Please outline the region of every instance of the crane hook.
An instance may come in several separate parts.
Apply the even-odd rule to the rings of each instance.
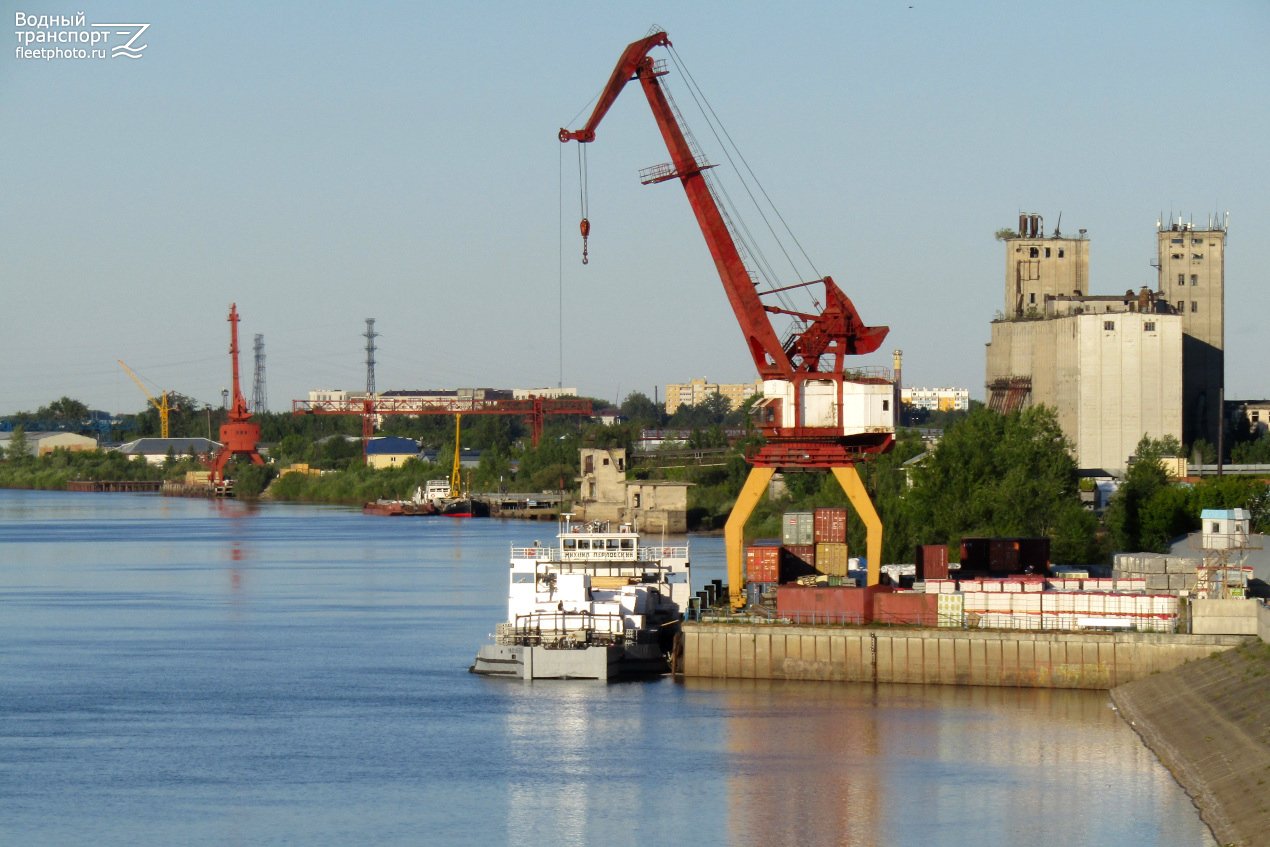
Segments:
[[[583,240],[583,247],[582,262],[584,265],[588,264],[588,259],[587,242],[590,230],[590,224],[588,219],[583,217],[580,224],[580,229]]]

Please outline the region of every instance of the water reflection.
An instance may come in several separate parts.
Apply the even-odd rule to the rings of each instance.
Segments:
[[[733,765],[728,783],[730,843],[890,845],[901,844],[1016,844],[1023,837],[1039,838],[1041,843],[1105,844],[1214,843],[1175,782],[1119,718],[1104,692],[765,681],[688,681],[687,689],[721,700],[726,716],[723,729]]]

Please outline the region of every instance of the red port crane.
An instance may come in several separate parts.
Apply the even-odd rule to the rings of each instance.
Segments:
[[[865,325],[850,300],[829,277],[761,291],[745,266],[727,218],[721,211],[705,173],[711,166],[698,157],[659,78],[666,74],[665,63],[649,57],[652,48],[672,46],[667,34],[661,30],[627,46],[586,124],[578,130],[560,129],[559,141],[594,142],[599,124],[629,80],[639,81],[673,161],[640,171],[644,185],[678,178],[686,193],[764,387],[762,399],[754,406],[757,422],[768,442],[750,457],[751,471],[725,528],[731,602],[735,608],[744,603],[742,559],[743,527],[776,471],[831,470],[867,527],[868,584],[878,582],[882,540],[882,525],[853,464],[860,459],[889,450],[894,442],[893,381],[879,369],[846,368],[846,357],[877,351],[889,329]],[[764,302],[764,298],[797,288],[813,289],[823,285],[823,295],[814,299],[818,313],[797,312]],[[795,318],[795,330],[782,342],[771,322],[772,313]],[[589,233],[589,220],[581,223],[584,240]]]
[[[228,422],[220,426],[220,439],[223,445],[211,461],[211,480],[214,485],[224,481],[224,468],[234,455],[245,455],[254,464],[263,466],[264,462],[257,450],[261,430],[259,425],[250,421],[251,415],[240,388],[238,360],[238,341],[237,326],[240,318],[233,303],[227,320],[231,323],[231,347],[233,399],[228,415]]]

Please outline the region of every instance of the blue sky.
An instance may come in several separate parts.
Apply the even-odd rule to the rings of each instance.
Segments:
[[[312,389],[364,386],[363,318],[378,319],[378,388],[573,386],[607,400],[700,376],[727,383],[751,380],[755,373],[684,195],[674,182],[641,187],[636,171],[668,159],[638,87],[621,95],[589,149],[590,265],[581,266],[576,149],[555,135],[601,88],[623,48],[657,24],[667,29],[677,51],[820,272],[831,274],[868,322],[892,327],[876,365],[903,347],[906,384],[965,386],[982,398],[988,322],[1003,303],[1004,250],[991,233],[1033,210],[1068,233],[1088,229],[1094,294],[1154,285],[1155,220],[1171,211],[1203,223],[1212,211],[1231,213],[1227,257],[1227,397],[1270,396],[1263,363],[1269,312],[1270,198],[1265,139],[1270,138],[1270,4],[1092,3],[1053,4],[920,2],[911,3],[388,3],[99,3],[81,7],[89,22],[150,22],[143,59],[35,61],[0,52],[0,147],[6,166],[0,213],[0,414],[34,408],[66,394],[110,411],[138,411],[146,402],[114,360],[122,359],[158,387],[216,403],[229,380],[227,306],[238,302],[249,396],[251,336],[265,334],[270,408],[285,409]],[[679,78],[670,86],[712,161],[722,160]],[[4,2],[5,21],[51,7]],[[563,292],[563,369],[558,355]]]

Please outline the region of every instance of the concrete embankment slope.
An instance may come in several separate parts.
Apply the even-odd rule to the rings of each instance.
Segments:
[[[1220,844],[1270,847],[1270,644],[1251,639],[1248,644],[1125,684],[1112,690],[1112,697],[1123,716],[1190,795]]]

